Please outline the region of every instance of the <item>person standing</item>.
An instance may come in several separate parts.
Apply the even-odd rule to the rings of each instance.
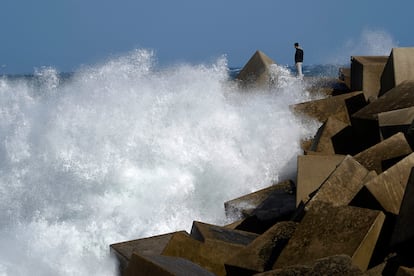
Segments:
[[[300,47],[298,42],[294,43],[294,45],[296,49],[295,56],[295,64],[297,72],[297,77],[302,78],[303,78],[302,68],[304,52],[302,48]]]

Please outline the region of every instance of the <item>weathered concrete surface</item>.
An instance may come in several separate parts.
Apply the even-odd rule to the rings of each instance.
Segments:
[[[292,181],[288,180],[277,184],[279,188],[272,191],[272,193],[261,203],[253,211],[250,216],[246,217],[237,227],[236,229],[241,230],[248,231],[260,234],[264,232],[277,222],[290,219],[296,210],[296,187]]]
[[[193,238],[202,242],[208,239],[213,240],[219,240],[225,242],[243,245],[247,245],[260,235],[254,233],[238,230],[234,230],[227,228],[197,221],[193,221],[193,223],[190,235]]]
[[[351,86],[351,68],[346,68],[344,67],[339,69],[339,79],[344,82],[344,83],[350,90]]]
[[[309,152],[314,152],[326,154],[335,154],[335,151],[332,142],[331,138],[340,131],[349,125],[342,121],[338,120],[331,116],[327,121],[323,123],[321,127],[318,130],[315,136],[309,149]]]
[[[351,91],[363,91],[366,99],[374,100],[377,98],[380,91],[380,84],[381,76],[383,72],[385,65],[389,57],[387,56],[351,56]]]
[[[217,275],[226,275],[224,263],[228,261],[233,255],[238,253],[244,246],[237,244],[228,243],[216,240],[206,240],[201,242],[181,233],[176,233],[171,238],[169,242],[163,251],[161,255],[184,258],[197,264],[209,271],[214,273]]]
[[[225,267],[226,267],[227,275],[245,275],[260,272],[271,269],[276,257],[277,257],[292,235],[296,228],[297,223],[293,222],[280,222],[277,223],[236,254],[226,262]]]
[[[129,264],[124,274],[121,275],[128,276],[172,276],[191,275],[210,276],[214,276],[214,274],[206,270],[200,266],[194,263],[182,258],[173,257],[156,255],[140,255],[136,253],[133,253]]]
[[[238,217],[243,218],[252,215],[252,213],[262,202],[268,198],[273,191],[278,190],[285,190],[287,186],[291,186],[291,181],[288,180],[265,188],[252,193],[247,194],[232,200],[228,201],[224,203],[225,212],[228,217]]]
[[[275,62],[270,58],[262,52],[260,50],[256,51],[237,76],[236,79],[243,81],[243,84],[248,85],[268,86],[270,83],[270,70],[269,72],[270,65],[275,64]]]
[[[346,157],[342,155],[299,155],[297,159],[297,176],[296,199],[296,206],[298,206],[300,202],[307,202],[311,193],[318,189],[321,185],[336,168],[344,159]]]
[[[407,80],[402,82],[382,96],[377,99],[377,100],[370,103],[357,112],[352,115],[352,117],[373,120],[377,120],[378,118],[377,114],[380,113],[404,108],[408,108],[414,106],[414,80]]]
[[[406,185],[404,194],[394,230],[391,239],[391,246],[395,248],[395,247],[399,247],[408,248],[411,252],[412,256],[412,247],[414,244],[414,181],[414,170],[412,167],[411,169],[410,175]],[[413,259],[414,262],[414,256]]]
[[[409,107],[407,108],[399,109],[386,112],[378,113],[378,119],[380,131],[383,139],[387,138],[393,135],[398,132],[408,133],[407,132],[410,126],[414,120],[414,107]]]
[[[412,153],[412,150],[405,137],[403,133],[400,132],[389,138],[361,152],[354,156],[355,160],[362,164],[366,168],[369,170],[375,170],[379,174],[383,172],[382,163],[386,160],[395,159],[401,156],[401,159],[406,156]]]
[[[110,247],[111,254],[114,254],[118,260],[120,269],[122,271],[126,268],[130,260],[131,256],[133,252],[138,252],[139,254],[154,255],[160,255],[171,238],[175,233],[179,233],[189,236],[188,232],[182,231],[178,231],[180,232],[168,233],[166,234],[139,239],[123,242],[111,244]]]
[[[394,276],[414,276],[414,268],[404,267],[405,266],[400,266],[397,271],[396,275]]]
[[[328,204],[320,203],[312,208],[307,212],[291,238],[274,265],[272,269],[282,268],[294,265],[310,265],[318,259],[335,255],[343,254],[351,256],[353,264],[357,266],[364,272],[367,268],[372,254],[382,227],[385,217],[384,213],[380,211],[348,206],[333,207]]]
[[[335,255],[316,260],[315,262],[309,265],[296,265],[288,267],[281,269],[277,269],[269,271],[263,273],[255,274],[255,276],[285,276],[304,275],[315,276],[319,275],[340,276],[366,276],[359,268],[352,263],[352,259],[347,255]]]
[[[331,115],[335,118],[348,124],[350,123],[349,114],[348,116],[347,107],[345,101],[346,99],[363,93],[364,92],[359,91],[355,92],[347,93],[341,95],[329,97],[324,99],[317,100],[291,105],[290,107],[294,112],[308,116],[317,120],[321,122],[325,122]]]
[[[391,89],[397,86],[403,82],[407,80],[414,80],[414,48],[410,48],[394,48],[392,49],[388,60],[384,68],[383,73],[381,77],[381,90],[379,95],[381,96],[387,93]]]
[[[386,211],[398,215],[405,190],[412,167],[414,167],[414,153],[412,153],[399,162],[373,179],[365,183],[365,186],[371,193]]]
[[[348,205],[363,186],[363,182],[369,171],[353,158],[348,155],[343,160],[322,184],[315,194],[306,204],[306,210],[312,209],[315,205],[317,206],[320,201],[331,204],[333,206],[337,206]]]

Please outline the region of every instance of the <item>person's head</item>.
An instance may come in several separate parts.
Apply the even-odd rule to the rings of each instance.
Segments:
[[[296,48],[299,47],[299,43],[297,42],[295,43],[294,44],[295,49]]]

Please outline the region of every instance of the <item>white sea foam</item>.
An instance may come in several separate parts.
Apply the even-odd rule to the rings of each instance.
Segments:
[[[307,100],[309,96],[302,84],[282,68],[276,69],[277,86],[261,91],[240,91],[228,77],[227,64],[224,58],[210,65],[182,65],[166,68],[155,68],[153,52],[145,50],[138,50],[100,65],[80,69],[69,80],[63,81],[53,68],[40,68],[33,79],[0,79],[0,275],[115,275],[116,264],[109,256],[109,244],[179,230],[190,230],[193,219],[221,225],[230,221],[224,215],[224,202],[294,175],[300,139],[314,134],[318,125],[314,122],[304,122],[291,114],[287,105]]]

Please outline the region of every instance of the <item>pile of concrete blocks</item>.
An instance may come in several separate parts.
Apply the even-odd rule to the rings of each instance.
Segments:
[[[303,145],[303,155],[297,156],[297,173],[295,181],[289,179],[224,203],[225,212],[230,216],[239,216],[239,220],[229,225],[213,225],[197,221],[193,222],[191,232],[181,231],[110,245],[111,253],[118,258],[121,275],[354,275],[414,275],[414,152],[414,74],[410,74],[414,69],[414,48],[394,48],[386,61],[381,58],[383,72],[378,72],[378,57],[359,57],[352,60],[364,63],[363,70],[359,67],[351,67],[351,83],[362,84],[360,92],[352,89],[348,92],[318,100],[292,105],[291,110],[300,116],[308,116],[320,121],[321,126],[312,139]],[[366,73],[370,80],[375,80],[377,84],[366,84]],[[377,76],[373,77],[368,68],[374,68]],[[365,65],[370,60],[376,62],[375,66]],[[353,82],[352,76],[357,76],[358,80]],[[364,87],[369,87],[369,91],[363,91]]]

